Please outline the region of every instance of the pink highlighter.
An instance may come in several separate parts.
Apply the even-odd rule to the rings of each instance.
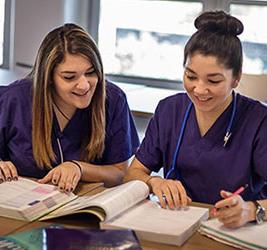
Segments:
[[[248,184],[244,185],[246,186],[242,186],[232,193],[228,198],[230,197],[234,197],[233,196],[241,194],[248,186]],[[217,210],[214,206],[211,211],[211,214],[215,214],[215,213]]]

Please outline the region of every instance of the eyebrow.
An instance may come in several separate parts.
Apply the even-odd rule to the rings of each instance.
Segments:
[[[224,75],[220,73],[213,73],[206,75],[209,77],[220,76],[224,77]],[[185,69],[194,74],[198,74],[197,73],[193,71],[193,70],[188,67],[185,67]]]
[[[65,70],[67,71],[62,71],[59,73],[63,74],[61,73],[65,74],[63,73],[69,74],[73,74],[78,72],[76,71],[71,71]],[[86,70],[86,72],[92,69],[94,69],[94,66],[92,66]]]

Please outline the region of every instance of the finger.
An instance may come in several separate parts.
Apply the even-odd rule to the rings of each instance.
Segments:
[[[228,198],[226,198],[220,201],[215,204],[216,209],[219,209],[228,207],[237,205],[238,201],[238,199],[236,195],[233,196]]]
[[[221,197],[224,198],[224,199],[229,197],[233,195],[231,192],[226,192],[228,191],[221,190],[220,193]]]
[[[158,198],[160,205],[162,208],[166,209],[166,206],[165,195],[163,195],[163,193],[160,189],[159,191],[155,191],[154,193]]]
[[[61,177],[61,172],[59,171],[55,171],[57,170],[53,171],[52,177],[51,178],[52,182],[54,185],[58,185],[59,181]]]
[[[69,175],[66,180],[65,187],[65,191],[67,192],[71,192],[73,189],[73,182],[75,174],[73,175]]]
[[[227,226],[230,226],[238,223],[238,217],[236,216],[229,216],[231,217],[218,218],[218,220],[222,223]]]
[[[38,180],[38,183],[45,184],[43,183],[47,183],[51,181],[53,175],[53,171],[51,171],[43,178]]]
[[[2,172],[1,167],[2,161],[0,161],[0,184],[4,182],[5,180],[5,178]]]
[[[183,186],[179,180],[177,183],[179,191],[181,205],[184,206],[188,205],[187,204],[187,195],[185,190]]]
[[[73,181],[72,186],[72,190],[70,191],[74,191],[77,186],[80,179],[81,178],[77,175],[75,175]]]
[[[174,207],[176,208],[180,208],[180,196],[179,191],[176,185],[170,187],[172,198],[174,203]]]
[[[175,209],[175,207],[173,199],[172,194],[169,188],[167,186],[167,188],[163,190],[162,197],[164,200],[165,198],[165,201],[170,209],[173,210]]]
[[[18,173],[16,168],[12,162],[8,162],[8,164],[10,168],[11,176],[12,180],[16,180],[14,181],[18,180]]]
[[[4,181],[11,181],[12,179],[10,168],[9,164],[7,162],[1,161],[1,168],[2,174]]]

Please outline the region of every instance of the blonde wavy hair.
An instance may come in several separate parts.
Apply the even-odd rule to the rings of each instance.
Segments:
[[[32,128],[32,141],[33,155],[38,167],[52,168],[52,163],[56,161],[56,156],[53,150],[52,145],[53,115],[53,101],[52,97],[53,85],[53,76],[55,67],[63,61],[66,53],[85,56],[92,64],[98,77],[98,81],[94,95],[90,104],[90,124],[87,125],[92,129],[87,136],[88,140],[82,149],[81,160],[90,161],[101,156],[104,150],[105,132],[105,104],[106,92],[105,83],[102,60],[98,49],[94,41],[86,31],[78,25],[69,23],[55,29],[49,32],[42,42],[37,54],[33,69],[28,76],[33,82]]]

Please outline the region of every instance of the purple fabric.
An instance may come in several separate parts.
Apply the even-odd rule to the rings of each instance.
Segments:
[[[213,125],[203,138],[201,137],[196,119],[195,108],[192,108],[186,127],[185,132],[177,161],[177,167],[181,176],[181,180],[188,194],[193,200],[198,202],[213,203],[221,199],[219,193],[221,189],[234,191],[242,185],[249,184],[249,187],[242,195],[245,200],[265,198],[267,187],[264,183],[267,179],[267,108],[258,102],[237,94],[237,111],[232,130],[232,136],[229,140],[227,146],[223,148],[223,140],[231,114],[232,105],[229,106]],[[170,168],[184,116],[189,102],[188,96],[184,93],[175,95],[162,100],[157,107],[154,115],[150,122],[144,139],[136,156],[144,165],[152,171],[157,171],[163,166],[165,176]]]
[[[8,86],[0,87],[0,158],[4,160],[9,160],[16,166],[20,175],[35,177],[40,178],[46,174],[48,170],[41,170],[37,168],[33,158],[31,141],[32,125],[32,115],[31,110],[32,102],[31,81],[23,79],[15,82]],[[106,136],[104,153],[102,157],[91,162],[100,165],[118,163],[127,160],[135,153],[139,143],[137,132],[132,118],[124,92],[115,85],[107,81],[106,90],[107,94],[106,105]],[[64,161],[69,160],[79,160],[81,152],[81,145],[87,134],[90,129],[89,122],[90,107],[85,109],[76,111],[76,112],[65,128],[63,132],[60,131],[55,115],[53,123],[53,138],[52,136],[53,149],[57,156],[57,162],[52,165],[56,166],[60,163],[59,150],[57,139],[58,138],[63,149]]]

